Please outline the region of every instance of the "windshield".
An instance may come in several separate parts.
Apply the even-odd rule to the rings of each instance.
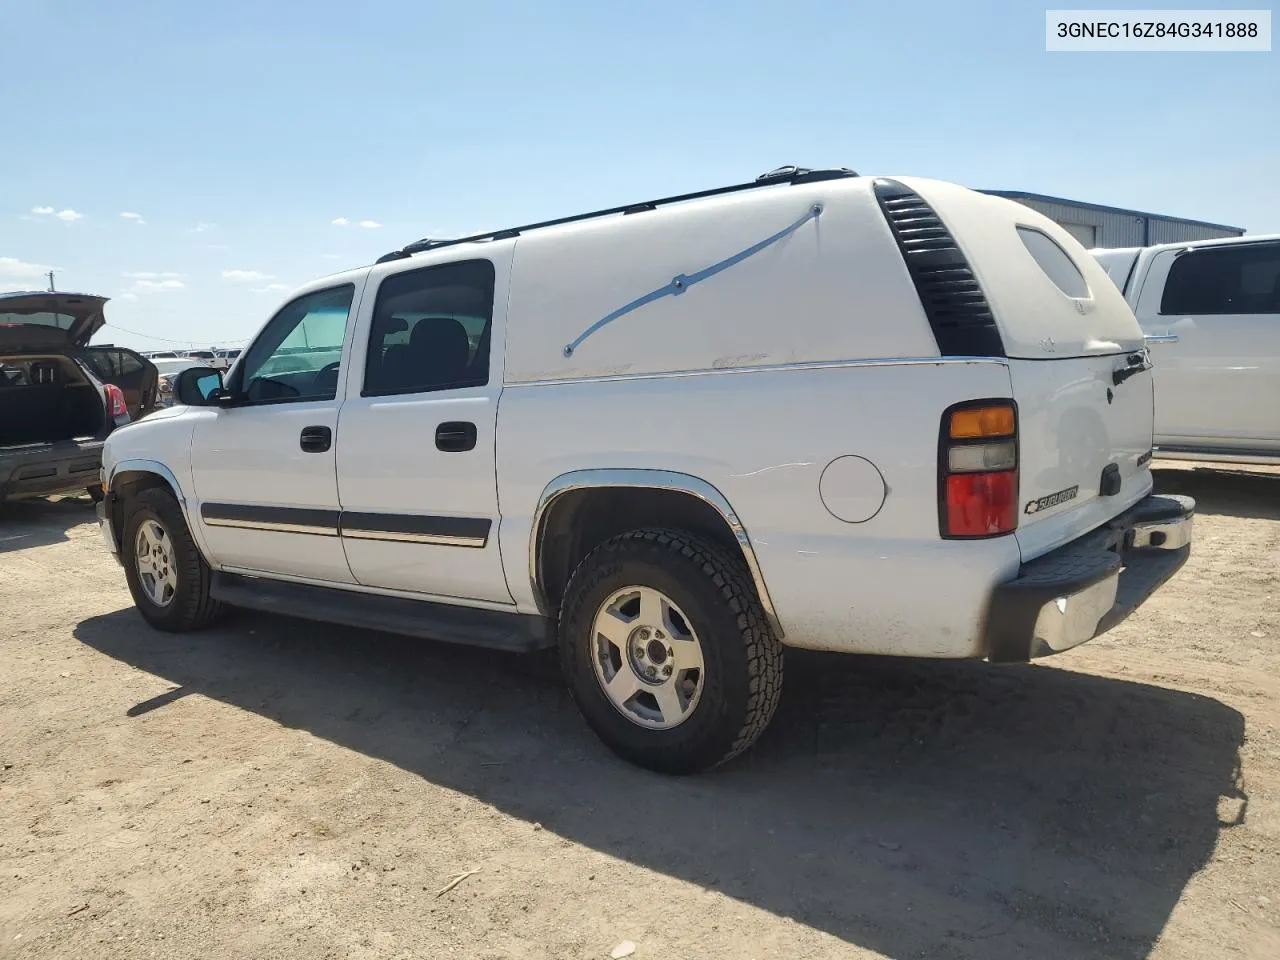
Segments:
[[[34,325],[50,327],[62,330],[69,330],[76,320],[75,316],[53,312],[20,313],[6,312],[0,314],[0,325]]]

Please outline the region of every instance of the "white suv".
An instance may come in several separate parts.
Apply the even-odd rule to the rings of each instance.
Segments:
[[[1156,401],[1155,442],[1160,453],[1188,459],[1280,463],[1280,236],[1246,236],[1136,248],[1091,251],[1127,298],[1153,350]]]
[[[1141,332],[1120,293],[1078,243],[1047,219],[1021,205],[936,181],[785,168],[749,183],[452,241],[419,241],[368,266],[307,284],[272,317],[230,373],[184,371],[177,406],[111,435],[105,458],[104,539],[121,557],[137,607],[152,626],[178,632],[206,625],[228,604],[519,652],[558,644],[566,680],[588,723],[611,748],[634,762],[671,773],[701,770],[744,751],[768,724],[781,692],[784,648],[1013,662],[1066,649],[1109,629],[1178,569],[1190,550],[1192,501],[1151,495],[1152,383]]]

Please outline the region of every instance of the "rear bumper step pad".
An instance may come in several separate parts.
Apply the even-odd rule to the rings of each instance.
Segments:
[[[1151,495],[1101,527],[1041,557],[1022,565],[1017,578],[996,586],[989,607],[985,640],[987,659],[993,662],[1020,662],[1070,649],[1114,627],[1137,608],[1184,564],[1190,553],[1195,502],[1189,497]]]

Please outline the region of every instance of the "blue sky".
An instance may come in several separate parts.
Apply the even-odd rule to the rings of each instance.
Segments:
[[[932,175],[976,187],[1026,190],[1280,232],[1280,54],[1052,54],[1044,52],[1044,7],[1030,4],[879,4],[793,0],[788,3],[554,2],[222,2],[207,4],[129,0],[0,0],[6,43],[0,79],[8,131],[0,158],[0,289],[42,288],[42,270],[55,267],[58,287],[113,296],[99,341],[162,349],[167,339],[210,345],[250,338],[294,285],[371,259],[412,239],[497,227],[752,178],[776,165],[849,166],[863,173]]]

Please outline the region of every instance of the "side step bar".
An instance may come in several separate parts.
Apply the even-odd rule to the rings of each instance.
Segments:
[[[529,652],[554,646],[553,622],[541,616],[494,611],[358,592],[220,572],[214,572],[210,588],[214,598],[237,607],[463,645],[484,647],[513,652]]]

